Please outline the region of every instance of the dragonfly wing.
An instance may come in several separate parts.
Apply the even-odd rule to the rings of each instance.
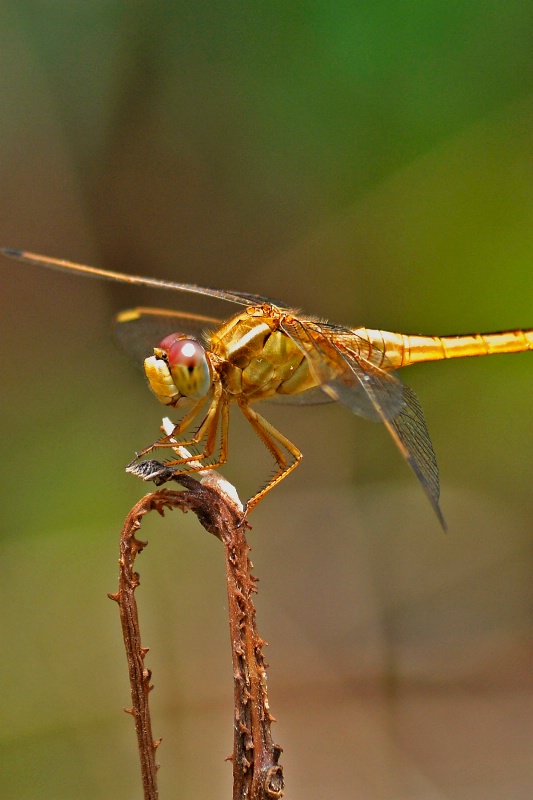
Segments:
[[[382,417],[365,388],[366,374],[365,369],[357,368],[357,378],[343,350],[334,344],[341,332],[349,336],[352,342],[356,337],[352,332],[340,327],[292,318],[282,322],[282,328],[300,348],[305,355],[320,386],[297,395],[289,396],[292,402],[303,404],[332,401],[338,401],[347,406],[356,414],[375,421],[382,421]],[[381,413],[392,419],[400,412],[403,406],[403,384],[394,380],[375,387],[376,392],[380,394],[380,403]],[[321,392],[325,399],[319,399]]]
[[[344,353],[346,363],[350,370],[366,393],[379,419],[383,422],[401,453],[415,474],[431,504],[443,528],[447,529],[439,503],[440,491],[439,472],[436,457],[421,405],[415,392],[392,375],[377,366],[363,360],[359,360],[351,354]],[[343,373],[330,383],[333,392],[337,393],[339,401],[358,413],[359,401],[353,405],[351,383]],[[391,415],[391,397],[396,401],[399,395],[401,389],[402,404],[398,412]]]
[[[426,494],[444,530],[446,530],[446,524],[439,504],[440,492],[439,470],[434,450],[421,405],[416,394],[410,387],[404,386],[404,395],[405,405],[401,412],[392,420],[384,420],[386,427],[406,460],[414,472]]]
[[[138,308],[122,312],[115,319],[115,337],[122,348],[142,366],[144,359],[153,354],[153,350],[164,337],[172,333],[182,333],[203,343],[206,343],[206,333],[220,327],[221,321],[215,318],[155,308]]]
[[[425,492],[442,526],[446,527],[439,503],[440,489],[438,465],[421,406],[415,393],[397,378],[377,364],[359,355],[354,344],[354,334],[350,331],[336,327],[329,330],[327,325],[291,319],[282,325],[286,333],[304,350],[317,379],[323,384],[319,387],[333,399],[337,400],[357,414],[383,423],[403,456],[411,467]],[[387,363],[385,356],[379,352],[379,363]]]
[[[270,404],[273,403],[280,405],[315,405],[336,402],[338,399],[325,392],[323,386],[317,386],[300,393],[285,395],[276,394],[263,401]]]
[[[57,270],[92,277],[152,288],[178,291],[182,292],[208,296],[246,306],[265,303],[270,304],[274,303],[278,308],[287,308],[283,303],[275,303],[271,299],[258,295],[240,292],[203,287],[194,284],[178,282],[122,273],[111,270],[80,264],[62,259],[58,259],[26,251],[3,247],[0,251],[4,256],[26,263]]]

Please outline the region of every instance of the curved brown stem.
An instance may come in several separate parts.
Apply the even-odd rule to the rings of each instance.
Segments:
[[[144,662],[148,649],[142,646],[134,591],[139,584],[139,577],[133,568],[136,556],[147,544],[136,538],[143,516],[154,510],[163,515],[166,509],[179,508],[183,511],[193,511],[205,529],[217,537],[223,544],[225,553],[230,630],[234,681],[234,750],[231,759],[233,763],[233,800],[272,800],[283,795],[283,775],[279,760],[281,748],[273,743],[270,729],[273,719],[269,710],[266,681],[266,667],[261,647],[266,643],[257,634],[254,607],[252,597],[256,590],[256,579],[252,576],[245,531],[248,526],[234,502],[216,484],[211,471],[208,486],[189,475],[178,475],[173,478],[185,487],[184,491],[161,490],[145,496],[128,514],[121,534],[119,588],[118,592],[109,596],[119,604],[131,686],[132,708],[128,710],[135,719],[145,800],[158,800],[156,750],[160,742],[152,737],[149,704],[151,671],[146,668]]]

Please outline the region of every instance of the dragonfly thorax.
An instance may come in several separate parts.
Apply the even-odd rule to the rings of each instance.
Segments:
[[[245,312],[235,315],[210,337],[210,351],[217,363],[217,370],[226,392],[233,396],[245,396],[248,401],[264,399],[278,395],[297,394],[318,384],[311,372],[304,350],[293,341],[283,330],[283,314],[276,309],[268,313],[269,306],[249,307]]]

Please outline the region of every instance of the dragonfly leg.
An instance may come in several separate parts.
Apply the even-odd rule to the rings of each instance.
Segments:
[[[258,492],[249,499],[246,505],[247,514],[270,490],[287,476],[300,462],[302,458],[302,453],[295,445],[264,418],[252,409],[246,402],[242,401],[238,403],[242,412],[258,436],[273,456],[278,466],[278,470],[267,484]],[[282,448],[291,456],[290,461],[285,455]]]
[[[215,449],[216,439],[219,423],[221,406],[220,397],[218,396],[213,399],[203,420],[196,432],[189,440],[184,440],[172,443],[173,442],[166,443],[165,446],[176,447],[176,445],[185,448],[198,445],[205,439],[205,447],[201,454],[198,454],[165,461],[165,466],[176,466],[181,464],[185,464],[190,461],[202,461],[212,455]],[[174,439],[174,433],[170,434]]]
[[[171,433],[154,444],[150,449],[160,447],[171,448],[197,446],[205,439],[205,445],[202,453],[166,460],[163,465],[167,468],[177,467],[176,473],[181,465],[186,466],[185,472],[194,472],[218,467],[227,461],[228,447],[229,408],[228,399],[223,394],[221,384],[216,384],[213,392],[213,396],[206,414],[197,431],[189,440],[171,441],[192,422],[195,416],[192,411],[198,411],[202,403],[196,406],[188,415],[186,423],[182,420]],[[211,457],[215,450],[219,425],[220,427],[220,448],[215,461],[207,465],[202,462]],[[193,465],[189,462],[199,462],[198,465]]]
[[[175,443],[175,447],[184,447],[190,444],[198,444],[205,436],[206,442],[204,450],[202,454],[170,460],[164,462],[165,469],[176,467],[174,473],[187,472],[198,472],[215,469],[227,462],[228,454],[229,403],[224,399],[216,406],[212,415],[207,415],[193,442],[181,443]],[[215,449],[217,434],[220,422],[220,445],[218,454],[215,461],[204,465],[203,461],[211,457]]]
[[[198,415],[205,402],[205,398],[202,398],[199,402],[194,405],[188,412],[175,426],[170,434],[166,435],[138,453],[135,460],[141,458],[153,450],[160,447],[172,447],[176,443],[170,442],[171,438],[175,438],[181,435],[190,425]]]

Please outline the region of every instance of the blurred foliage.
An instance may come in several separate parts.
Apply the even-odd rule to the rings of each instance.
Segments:
[[[533,325],[533,147],[533,9],[521,2],[243,3],[1,1],[0,44],[0,243],[128,271],[271,295],[340,323],[427,333],[450,333]],[[271,642],[271,700],[286,754],[288,796],[390,798],[525,798],[531,796],[531,643],[531,354],[422,366],[404,375],[422,399],[441,465],[444,507],[452,535],[441,537],[426,502],[383,431],[338,409],[267,409],[267,416],[305,450],[304,464],[255,513],[251,537],[261,585],[259,627]],[[143,488],[121,471],[134,452],[156,438],[161,413],[134,369],[114,350],[109,322],[114,311],[132,304],[175,306],[225,316],[226,306],[80,280],[3,262],[1,268],[4,482],[0,569],[2,684],[10,687],[0,730],[0,794],[13,800],[139,796],[133,725],[119,713],[128,696],[116,611],[104,594],[114,589],[118,534],[122,519]],[[214,542],[203,540],[193,519],[149,523],[151,546],[141,560],[142,599],[156,685],[154,733],[164,731],[162,797],[228,797],[231,769],[221,761],[231,750],[231,671],[225,631],[222,560]],[[228,473],[241,489],[270,469],[252,435],[234,419]]]

